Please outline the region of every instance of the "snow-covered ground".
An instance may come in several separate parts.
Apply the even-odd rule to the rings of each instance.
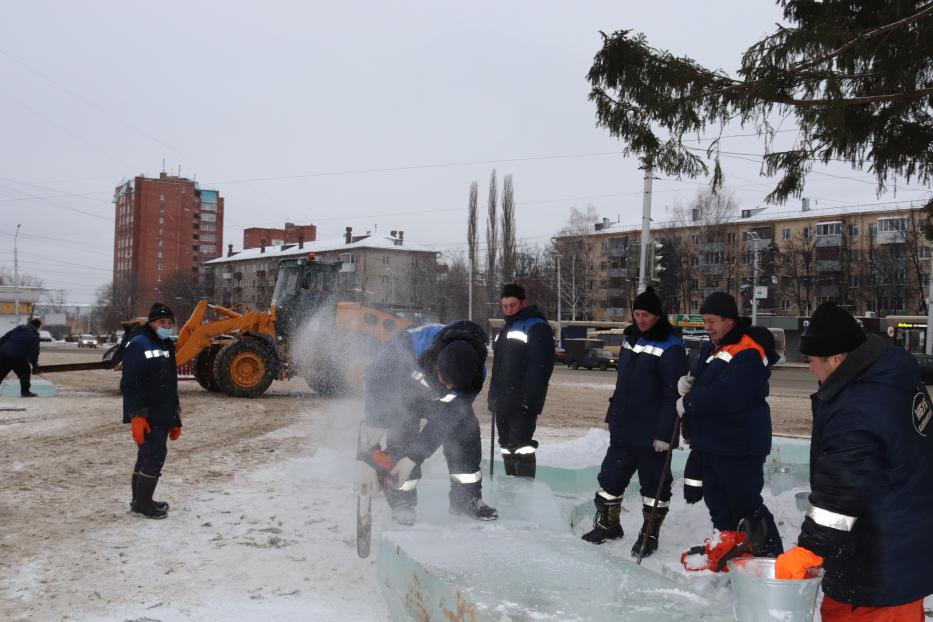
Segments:
[[[117,397],[82,396],[82,412],[63,419],[56,414],[80,394],[66,389],[57,397],[30,403],[28,412],[0,412],[0,438],[11,455],[19,446],[23,455],[0,456],[4,482],[28,482],[0,494],[0,554],[16,553],[15,566],[0,561],[0,620],[130,620],[134,621],[213,620],[384,620],[389,617],[376,575],[374,559],[360,560],[355,553],[355,498],[350,478],[359,402],[307,400],[304,414],[264,431],[250,428],[255,437],[238,445],[229,439],[224,417],[244,417],[244,412],[231,413],[229,403],[217,402],[217,413],[206,407],[212,397],[190,392],[188,403],[202,400],[202,413],[173,451],[157,496],[173,503],[167,521],[145,520],[127,512],[128,484],[124,466],[132,450],[120,429],[118,444],[107,436],[100,462],[75,465],[73,459],[85,450],[67,443],[70,427],[94,425],[97,410],[113,409]],[[707,573],[688,573],[680,568],[679,552],[708,536],[709,522],[704,504],[686,506],[680,493],[683,480],[677,480],[672,510],[662,530],[660,551],[643,562],[646,567],[727,604],[725,578]],[[576,468],[599,464],[609,440],[605,430],[578,428],[539,428],[540,464]],[[82,468],[113,471],[115,486],[81,490],[81,498],[71,499],[66,512],[57,512],[64,488],[56,484],[77,477]],[[792,545],[802,518],[793,498],[798,489],[765,498],[779,523],[786,547]],[[641,521],[639,502],[633,498],[623,516],[625,539],[603,545],[611,554],[627,559]],[[59,440],[42,451],[57,452],[60,471],[39,464],[25,447],[54,434]],[[45,500],[34,524],[23,523],[15,505],[40,495]],[[256,418],[273,415],[275,401],[234,401]],[[184,441],[202,448],[188,456],[178,451]],[[101,436],[114,427],[110,414],[98,428]],[[30,554],[23,554],[23,533],[35,541]],[[565,504],[586,503],[591,491],[575,499],[563,498]],[[374,503],[378,521],[386,516],[383,500]],[[59,523],[66,538],[47,535]],[[589,525],[577,524],[573,533],[582,534]],[[286,390],[279,399],[292,399]]]

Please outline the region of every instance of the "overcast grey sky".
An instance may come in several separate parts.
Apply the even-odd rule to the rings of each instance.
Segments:
[[[483,210],[490,169],[514,176],[520,240],[542,243],[564,224],[570,206],[596,205],[601,216],[638,218],[643,180],[636,161],[620,157],[621,145],[595,124],[585,75],[600,44],[599,30],[635,29],[646,33],[652,45],[694,57],[703,64],[733,71],[744,48],[771,30],[780,17],[779,8],[767,0],[616,2],[232,2],[54,2],[35,0],[5,5],[0,35],[0,267],[13,268],[13,233],[20,222],[20,269],[66,291],[71,302],[93,302],[95,289],[111,280],[114,186],[136,174],[157,175],[162,166],[220,190],[226,201],[224,241],[240,248],[244,227],[315,223],[321,239],[339,235],[344,227],[406,230],[406,239],[448,250],[463,244],[469,183],[478,180]],[[806,194],[825,207],[877,202],[872,177],[838,165],[808,179]],[[742,207],[757,207],[771,187],[752,160],[729,158],[725,174]],[[688,202],[705,180],[655,181],[654,218],[663,220],[665,207]],[[724,150],[761,153],[755,140],[738,137],[724,140]],[[922,198],[918,188],[906,188],[880,197],[882,201]]]

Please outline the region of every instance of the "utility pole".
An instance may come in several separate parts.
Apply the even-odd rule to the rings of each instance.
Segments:
[[[15,290],[15,318],[16,325],[20,325],[20,297],[18,273],[18,234],[22,225],[17,223],[16,231],[14,238],[14,283],[13,283]]]
[[[555,252],[555,255],[557,263],[557,320],[556,318],[557,325],[557,335],[558,345],[561,345],[562,335],[561,312],[561,299],[562,295],[561,288],[561,272],[560,265],[561,255]],[[933,288],[931,288],[931,297],[933,297]]]
[[[757,247],[757,240],[754,240],[755,244],[753,263],[753,274],[752,297],[752,326],[757,325],[757,311],[758,303],[757,290],[759,266],[759,255]]]
[[[645,291],[648,283],[647,270],[647,256],[650,233],[652,181],[653,176],[651,164],[646,162],[644,166],[644,184],[643,207],[639,266],[639,276],[637,293],[639,294]]]
[[[931,257],[931,265],[929,297],[927,300],[927,322],[925,346],[925,353],[929,355],[933,354],[933,257]]]

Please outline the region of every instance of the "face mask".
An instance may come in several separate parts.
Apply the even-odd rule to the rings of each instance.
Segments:
[[[172,334],[172,330],[168,328],[161,327],[157,327],[156,332],[159,338],[164,340],[169,338]]]

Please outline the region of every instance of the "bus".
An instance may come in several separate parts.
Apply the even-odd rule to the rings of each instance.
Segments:
[[[587,338],[599,340],[603,342],[602,348],[610,352],[615,357],[619,358],[621,348],[624,338],[624,328],[612,328],[610,329],[591,329],[587,331]]]

